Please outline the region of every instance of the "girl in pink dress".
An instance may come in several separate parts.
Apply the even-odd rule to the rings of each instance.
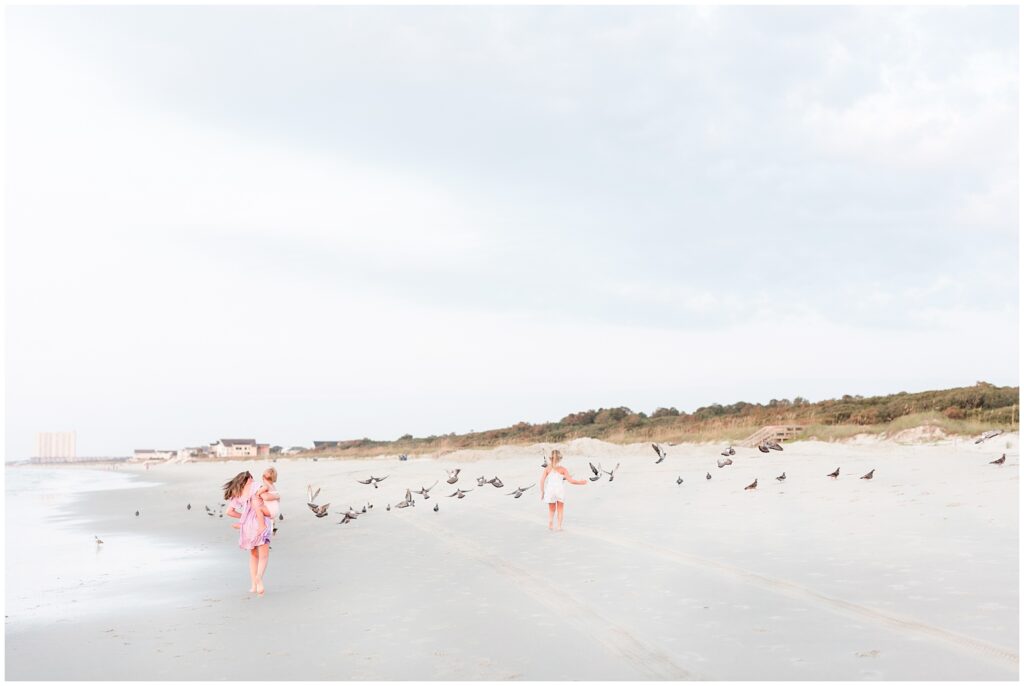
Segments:
[[[224,499],[229,502],[228,516],[239,519],[239,547],[250,552],[249,563],[251,584],[250,591],[262,596],[265,590],[262,579],[269,556],[269,544],[272,531],[272,520],[263,498],[255,494],[255,482],[250,472],[246,471],[238,474],[224,485]]]

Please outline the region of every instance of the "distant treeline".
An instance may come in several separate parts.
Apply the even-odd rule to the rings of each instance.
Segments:
[[[537,423],[520,422],[509,427],[478,432],[417,437],[407,434],[394,441],[377,441],[366,438],[341,442],[316,452],[326,454],[370,455],[387,453],[426,452],[544,442],[562,442],[585,437],[620,443],[650,440],[665,441],[740,440],[762,426],[774,424],[798,424],[806,427],[805,437],[828,438],[926,424],[938,425],[949,433],[973,434],[992,427],[1008,428],[1016,424],[1019,387],[999,387],[979,381],[973,386],[942,390],[869,397],[845,395],[840,398],[811,402],[801,397],[771,400],[767,404],[739,402],[728,405],[713,404],[687,412],[672,407],[655,409],[650,415],[626,407],[600,408],[572,413],[555,422]]]

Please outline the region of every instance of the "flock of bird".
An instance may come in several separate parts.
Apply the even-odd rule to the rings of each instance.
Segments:
[[[431,499],[430,491],[437,486],[438,480],[429,486],[421,485],[418,491],[406,488],[404,498],[393,506],[397,509],[414,507],[416,503],[414,495],[420,495],[424,501]],[[314,490],[312,486],[307,486],[307,505],[316,518],[328,517],[330,503],[319,504],[315,502],[320,493],[320,487]],[[591,462],[587,462],[592,474],[588,481],[595,482],[607,474],[609,482],[613,482],[620,463],[610,470],[605,470],[599,461],[597,467]],[[347,524],[373,509],[373,504],[368,502],[358,511],[351,506],[345,512],[335,513],[343,516],[338,524]],[[490,485],[498,489],[504,488],[504,484],[498,476],[488,479],[483,475],[476,479],[478,489]],[[735,449],[731,445],[721,452],[723,458],[716,461],[719,469],[733,464],[732,456],[736,455]],[[760,452],[783,451],[783,447],[777,441],[769,439],[755,446]],[[660,464],[668,458],[668,450],[663,446],[652,442],[652,447],[657,457],[655,464]],[[370,485],[375,489],[389,476],[371,476],[364,480],[355,480],[359,484]],[[458,468],[446,471],[446,483],[453,486],[458,482],[462,469]],[[445,497],[460,499],[466,498],[473,488],[464,489],[460,487]],[[219,512],[207,505],[204,510],[208,516],[223,518],[225,503],[221,503]],[[536,484],[518,487],[506,494],[517,499]],[[989,431],[974,442],[980,443],[1002,433],[1001,431]],[[1001,465],[1005,463],[1006,456],[1005,452],[998,458],[988,464]],[[836,480],[840,475],[840,466],[825,476]],[[864,480],[873,480],[875,468],[858,478]],[[756,477],[744,490],[755,490],[759,485]],[[788,478],[784,470],[775,480],[781,482]],[[549,467],[546,452],[541,467]],[[676,484],[681,485],[686,481],[677,475]],[[712,476],[709,470],[705,475],[705,480],[711,480]],[[432,511],[439,512],[439,505],[435,503]],[[96,537],[97,547],[104,542]],[[390,502],[386,507],[387,512],[393,508]],[[278,520],[283,521],[285,515],[279,514]],[[141,512],[137,509],[134,514],[138,518]],[[185,509],[193,509],[190,502]]]

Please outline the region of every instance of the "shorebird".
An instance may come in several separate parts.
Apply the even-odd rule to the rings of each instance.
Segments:
[[[311,485],[307,485],[307,503],[314,503],[316,498],[319,494],[321,489],[317,488],[315,492],[313,490]]]
[[[210,510],[208,510],[207,513],[207,515],[212,517],[215,516],[216,513]]]
[[[457,468],[453,471],[445,470],[448,476],[447,483],[450,484],[454,484],[458,481],[458,476],[461,470]]]
[[[975,444],[979,444],[989,439],[999,435],[1004,432],[1001,430],[991,430],[983,433],[975,442]]]
[[[477,480],[478,487],[481,487],[488,483],[486,477],[482,476],[478,477],[477,476],[476,482]]]
[[[589,477],[589,481],[594,482],[600,479],[601,477],[600,475],[596,475],[598,476]]]
[[[342,520],[337,523],[342,524],[346,524],[351,521],[355,519],[356,518],[351,516],[347,513],[344,513]]]
[[[590,462],[588,462],[589,467],[592,472],[595,476],[600,476],[600,473],[597,467],[596,467]]]
[[[990,464],[996,464],[1000,465],[1004,463],[1006,458],[1005,453],[1000,456],[1002,457],[997,459],[990,462]]]
[[[780,476],[776,477],[776,480],[781,482],[782,481],[786,480],[786,475],[784,471]]]
[[[711,480],[712,476],[711,478],[710,472],[707,472],[706,475],[706,480]]]
[[[772,439],[765,442],[768,449],[779,451],[783,451],[783,447],[779,444],[777,440]]]
[[[474,489],[470,489],[464,490],[460,489],[455,490],[457,491],[446,497],[456,497],[460,499],[464,498],[466,493],[467,493]]]
[[[726,460],[717,460],[717,464],[718,468],[722,468],[725,466],[733,464],[733,461],[729,458],[724,459]]]
[[[414,493],[422,495],[425,499],[429,499],[429,492],[437,483],[436,479],[434,483],[429,487],[421,486],[420,490]]]
[[[135,515],[136,517],[140,516],[140,511],[138,510],[135,511]]]
[[[667,452],[666,452],[656,444],[652,443],[652,447],[658,456],[655,464],[660,464],[667,456]]]
[[[94,535],[95,540],[97,545],[102,545],[104,542],[96,536]]]
[[[204,506],[206,510],[206,512],[211,513],[214,511],[208,506]]]
[[[839,476],[840,470],[838,466],[835,471],[827,475],[827,476],[832,478],[835,479]]]
[[[400,509],[412,506],[415,506],[415,501],[403,500],[396,504],[396,508]]]
[[[755,480],[749,485],[744,488],[744,490],[753,490],[757,488],[757,485],[758,481],[755,477]]]
[[[546,469],[548,466],[548,459],[546,451],[542,451],[542,457],[543,461],[542,464],[542,468]]]
[[[186,509],[190,511],[191,509],[191,504],[189,504],[191,503],[187,504],[187,508]]]
[[[279,521],[283,521],[284,520],[283,513],[281,513],[280,515],[279,513],[278,519]]]
[[[504,484],[499,477],[495,476],[494,478],[486,482],[492,485],[497,488],[503,488]]]
[[[435,505],[433,509],[434,512],[438,512],[439,510],[439,504],[435,503]]]
[[[319,505],[319,506],[312,503],[307,503],[312,512],[319,518],[327,515],[328,513],[329,504]]]
[[[390,511],[392,505],[388,504],[386,506],[386,511]]]
[[[513,492],[505,495],[510,495],[517,499],[521,497],[525,491],[533,487],[533,484],[526,487],[517,487]]]
[[[367,513],[367,507],[364,505],[361,511],[361,514],[363,514]]]
[[[615,467],[610,471],[604,470],[601,467],[601,471],[609,475],[609,482],[612,482],[614,479],[614,473],[619,467],[621,463],[617,463]],[[600,468],[600,462],[599,465]]]
[[[684,481],[681,476],[678,476],[676,481],[677,485],[680,485],[685,482]]]
[[[414,501],[413,496],[411,490],[407,488],[405,493],[404,500],[404,501],[408,503],[412,503]]]
[[[869,480],[873,479],[873,476],[875,469],[873,469],[861,477],[859,478]]]
[[[757,449],[761,452],[763,453],[767,453],[769,452],[769,448],[762,442],[757,445]]]
[[[729,457],[730,456],[735,455],[735,451],[733,447],[729,446],[726,450],[723,450],[720,454],[725,457]]]

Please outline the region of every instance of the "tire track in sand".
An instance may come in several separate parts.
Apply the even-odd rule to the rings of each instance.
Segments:
[[[1012,649],[992,644],[985,641],[930,625],[924,622],[900,616],[833,597],[796,583],[753,572],[710,559],[635,540],[617,534],[596,530],[585,526],[574,524],[572,531],[581,535],[625,548],[644,552],[668,561],[693,567],[725,573],[737,579],[770,591],[813,603],[836,612],[876,622],[905,635],[923,636],[943,642],[967,652],[1015,665],[1019,664],[1019,654]],[[503,516],[508,516],[537,525],[537,518],[499,510],[488,504],[481,508]]]
[[[432,535],[454,551],[492,569],[515,582],[516,586],[538,602],[549,608],[559,617],[606,646],[608,650],[619,655],[631,664],[641,673],[655,679],[670,680],[685,680],[697,678],[674,662],[669,655],[638,640],[627,629],[599,613],[593,608],[570,597],[544,579],[486,550],[471,540],[437,524],[425,522],[419,518],[402,517],[398,520]]]

